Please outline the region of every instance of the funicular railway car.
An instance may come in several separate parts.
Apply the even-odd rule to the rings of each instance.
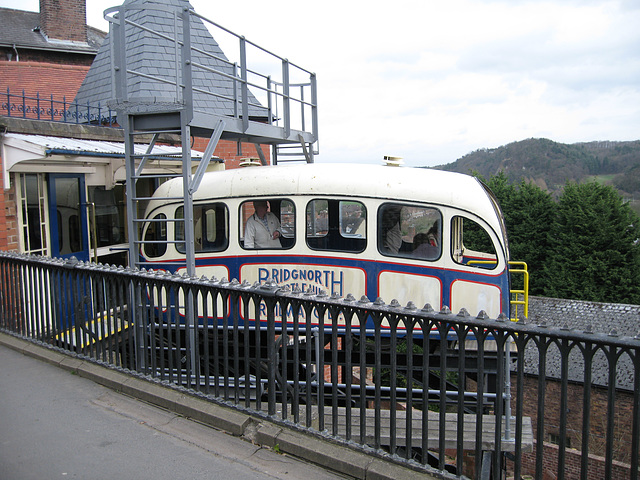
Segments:
[[[292,166],[253,167],[206,173],[193,197],[193,216],[196,277],[235,279],[252,284],[270,281],[298,292],[325,293],[330,296],[396,300],[403,306],[412,301],[419,309],[427,304],[437,311],[447,305],[454,313],[465,307],[473,316],[483,310],[492,318],[510,314],[510,285],[509,252],[503,216],[494,195],[477,179],[471,176],[434,170],[381,165],[312,164]],[[140,249],[142,265],[149,269],[183,273],[185,269],[184,217],[181,178],[161,184],[147,205]],[[251,316],[237,320],[264,335],[266,316]],[[227,328],[226,319],[219,315],[199,322],[210,329]],[[277,328],[283,332],[293,327],[288,315],[278,315]],[[308,321],[317,327],[318,317],[302,319],[298,325],[303,328]],[[412,331],[416,343],[426,332]],[[333,320],[324,318],[322,325],[330,325]],[[151,303],[156,304],[168,301],[154,298]],[[219,304],[218,312],[230,312]],[[264,337],[258,344],[268,344]]]
[[[330,295],[396,299],[402,304],[412,301],[419,307],[427,303],[437,310],[446,305],[455,312],[464,307],[474,314],[484,309],[491,318],[510,313],[508,246],[503,218],[495,197],[480,181],[471,176],[427,169],[366,165],[315,164],[300,166],[255,167],[207,173],[193,197],[196,274],[251,282],[271,280],[304,291],[325,291]],[[185,256],[182,203],[166,201],[182,196],[182,180],[177,178],[160,186],[147,206],[140,253],[145,267],[182,273]],[[255,215],[254,202],[265,201],[274,223],[269,234],[278,238],[262,245],[246,235],[247,221]]]

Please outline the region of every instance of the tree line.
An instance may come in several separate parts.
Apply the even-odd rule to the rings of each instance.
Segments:
[[[640,304],[640,218],[630,207],[614,187],[594,182],[583,183],[567,182],[555,199],[549,192],[523,180],[518,183],[510,183],[506,175],[501,172],[487,180],[481,178],[496,195],[504,214],[512,260],[526,261],[530,275],[530,295],[611,303]]]

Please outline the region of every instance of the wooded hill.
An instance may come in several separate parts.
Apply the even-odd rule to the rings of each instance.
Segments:
[[[593,180],[615,187],[624,198],[640,198],[640,141],[617,142],[607,141],[570,144],[564,144],[545,139],[536,139],[532,138],[492,149],[479,149],[464,156],[452,163],[435,167],[437,169],[470,174],[475,173],[486,179],[496,175],[501,171],[506,175],[510,183],[518,183],[522,180],[535,184],[542,189],[554,193],[569,181],[580,183]]]

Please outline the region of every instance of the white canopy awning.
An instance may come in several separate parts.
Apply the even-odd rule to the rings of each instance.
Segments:
[[[11,133],[0,135],[0,153],[2,157],[4,185],[9,188],[9,172],[83,173],[87,174],[87,185],[102,185],[109,189],[117,182],[125,180],[125,144],[121,142],[114,142]],[[159,145],[155,145],[151,153],[156,157],[147,162],[144,173],[158,173],[169,170],[176,172],[182,165],[182,147]],[[144,154],[149,146],[145,144],[135,144],[135,154]],[[202,152],[191,150],[192,159],[198,161],[204,156]]]

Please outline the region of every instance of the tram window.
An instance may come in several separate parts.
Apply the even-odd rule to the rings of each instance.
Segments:
[[[456,263],[472,266],[477,268],[492,269],[496,268],[497,264],[497,257],[496,250],[489,234],[480,224],[471,219],[460,216],[457,216],[452,219],[452,241],[451,245],[452,249],[452,257]]]
[[[194,241],[195,253],[222,251],[228,247],[228,209],[224,203],[213,203],[215,204],[197,205],[193,206]],[[184,222],[180,221],[175,224],[175,232],[176,248],[181,254],[186,252],[184,240]],[[175,215],[176,219],[184,219],[184,207],[177,207]]]
[[[89,203],[94,205],[95,211],[95,230],[97,246],[102,247],[124,242],[124,200],[124,190],[123,185],[116,185],[112,190],[106,190],[103,186],[88,187],[88,195]]]
[[[240,242],[242,247],[248,249],[266,249],[291,248],[295,242],[295,206],[292,201],[285,199],[261,199],[243,202],[240,207]],[[256,205],[259,211],[266,204],[266,217],[268,221],[268,227],[263,224],[257,214]]]
[[[430,207],[421,207],[391,203],[384,203],[378,211],[378,249],[383,255],[411,258],[432,261],[440,258],[442,249],[442,215],[438,209]]]
[[[167,228],[166,215],[161,213],[155,216],[147,225],[147,228],[144,237],[144,251],[146,256],[150,258],[156,258],[165,254],[167,246]]]
[[[355,201],[346,201],[327,199],[319,199],[308,202],[306,210],[306,241],[309,248],[316,250],[341,251],[358,253],[364,251],[366,244],[366,208],[362,203]]]
[[[287,200],[282,200],[280,204],[280,213],[281,229],[282,237],[286,238],[293,239],[295,235],[295,214],[294,205],[291,201]]]

